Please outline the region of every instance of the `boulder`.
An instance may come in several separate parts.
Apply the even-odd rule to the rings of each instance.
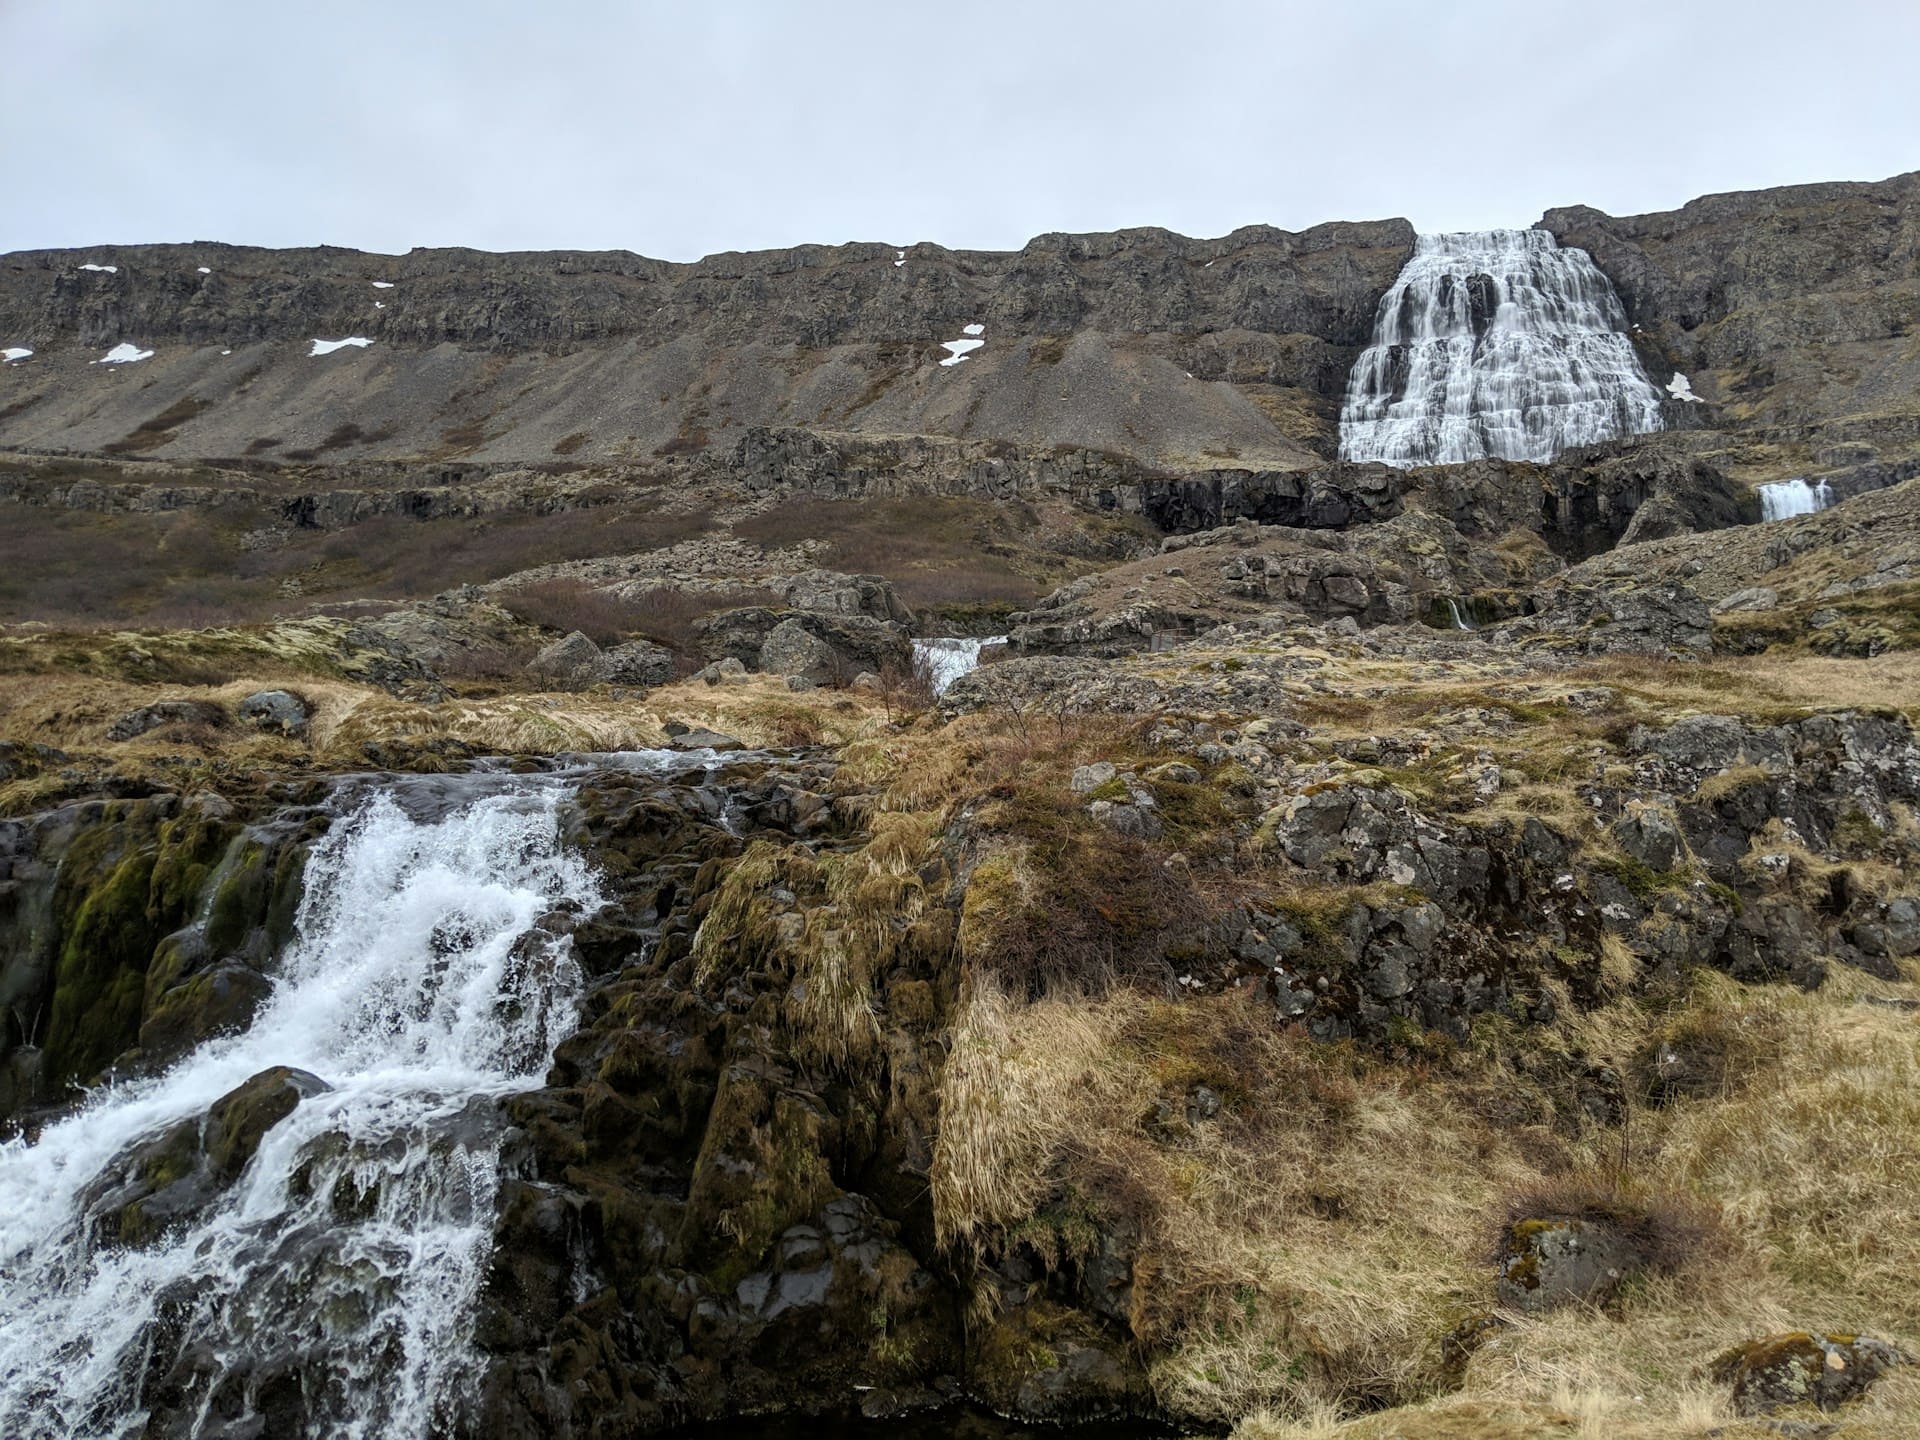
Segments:
[[[842,616],[862,616],[911,626],[915,618],[913,612],[899,598],[891,582],[878,575],[852,575],[816,568],[796,575],[776,586],[789,606],[797,610]]]
[[[1734,1409],[1742,1415],[1762,1415],[1787,1407],[1809,1404],[1826,1412],[1861,1397],[1880,1376],[1898,1364],[1911,1363],[1911,1356],[1886,1342],[1858,1335],[1810,1332],[1786,1332],[1739,1345],[1721,1355],[1714,1364],[1714,1378],[1731,1383]]]
[[[727,657],[706,666],[696,672],[695,678],[708,685],[742,681],[748,676],[749,672],[745,664],[733,657]]]
[[[674,655],[665,648],[646,641],[630,641],[604,649],[597,667],[598,678],[613,684],[647,687],[654,687],[672,682],[677,667]]]
[[[803,678],[817,685],[832,681],[844,668],[842,659],[830,645],[810,633],[796,619],[788,618],[776,625],[762,642],[759,652],[759,667],[763,672]]]
[[[311,716],[310,708],[304,699],[286,690],[273,689],[255,692],[244,698],[238,706],[241,717],[261,729],[295,737],[305,735]]]
[[[745,743],[730,735],[704,728],[691,728],[669,736],[667,748],[681,752],[707,750],[723,752],[746,749]]]
[[[752,668],[761,665],[761,648],[775,629],[790,620],[812,637],[830,647],[849,674],[866,669],[880,674],[891,668],[905,672],[911,665],[911,635],[905,624],[857,615],[837,615],[806,611],[775,610],[764,607],[747,607],[710,614],[694,624],[695,644],[711,661],[731,657]]]
[[[1535,1313],[1578,1301],[1599,1302],[1609,1297],[1627,1275],[1639,1268],[1641,1259],[1629,1241],[1590,1221],[1578,1219],[1519,1220],[1508,1228],[1497,1293],[1501,1305]]]
[[[568,685],[584,685],[592,683],[599,678],[605,652],[583,632],[575,631],[543,648],[527,667],[529,673]]]
[[[301,1100],[332,1089],[322,1078],[295,1067],[277,1066],[258,1073],[216,1101],[209,1109],[203,1133],[206,1159],[215,1178],[224,1186],[236,1179],[257,1150],[266,1133],[294,1110]]]

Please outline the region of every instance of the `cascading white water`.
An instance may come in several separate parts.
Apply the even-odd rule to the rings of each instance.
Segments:
[[[1414,253],[1379,304],[1373,339],[1350,373],[1340,424],[1340,458],[1403,467],[1464,462],[1489,457],[1546,462],[1566,448],[1661,429],[1661,404],[1628,339],[1624,311],[1608,280],[1582,249],[1563,249],[1544,229],[1495,231],[1419,236]]]
[[[154,1376],[175,1376],[168,1411],[192,1417],[191,1432],[258,1433],[260,1373],[296,1374],[301,1408],[328,1434],[372,1439],[444,1432],[472,1374],[471,1317],[491,1248],[501,1131],[496,1099],[540,1083],[555,1044],[574,1028],[581,981],[567,941],[537,923],[555,909],[587,910],[600,903],[593,874],[560,843],[556,813],[563,789],[550,777],[466,776],[462,801],[440,815],[412,816],[390,788],[372,793],[314,848],[295,932],[270,995],[247,1033],[211,1041],[159,1078],[109,1088],[35,1138],[0,1146],[0,1435],[45,1439],[143,1434]],[[306,1098],[269,1130],[236,1182],[144,1247],[102,1243],[88,1209],[129,1151],[189,1120],[257,1073],[279,1065],[310,1071],[332,1088]]]
[[[941,637],[913,641],[915,660],[926,665],[934,694],[941,695],[959,677],[977,668],[981,649],[985,646],[1005,643],[1007,636],[983,637]]]
[[[1832,504],[1834,497],[1830,486],[1825,479],[1810,484],[1804,477],[1758,486],[1764,521],[1774,521],[1818,512]]]
[[[1478,630],[1477,626],[1462,609],[1457,600],[1450,597],[1447,602],[1449,609],[1453,629],[1465,631]]]

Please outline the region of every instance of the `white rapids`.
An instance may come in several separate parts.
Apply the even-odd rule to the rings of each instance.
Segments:
[[[1584,250],[1561,248],[1545,230],[1499,230],[1419,236],[1414,253],[1379,304],[1372,341],[1349,375],[1340,424],[1340,458],[1404,467],[1456,463],[1489,457],[1545,463],[1566,448],[1662,429],[1661,401],[1632,348],[1622,307],[1608,280]]]
[[[913,641],[915,661],[926,665],[934,695],[942,695],[955,680],[977,668],[981,649],[985,646],[1005,643],[1007,636],[981,637],[939,637]]]
[[[306,890],[271,993],[247,1032],[210,1041],[160,1077],[107,1087],[35,1138],[0,1145],[0,1435],[39,1439],[144,1435],[150,1384],[183,1373],[189,1432],[256,1433],[267,1420],[255,1373],[297,1373],[303,1409],[340,1437],[417,1437],[459,1428],[455,1412],[476,1381],[472,1316],[491,1252],[502,1128],[496,1099],[540,1084],[555,1044],[575,1027],[582,981],[568,941],[536,923],[555,909],[588,910],[601,903],[593,874],[560,840],[556,809],[565,790],[550,777],[477,776],[412,815],[391,787],[373,792],[337,821],[308,858]],[[256,1073],[281,1064],[312,1072],[332,1088],[304,1099],[271,1130],[233,1185],[145,1248],[96,1243],[89,1208],[129,1149],[191,1119]]]
[[[1787,481],[1765,484],[1758,487],[1764,521],[1773,521],[1819,512],[1834,503],[1833,491],[1825,479],[1810,484],[1806,478],[1796,478]]]

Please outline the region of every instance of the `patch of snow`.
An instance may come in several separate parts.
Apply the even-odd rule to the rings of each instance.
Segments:
[[[1669,395],[1676,400],[1698,403],[1699,398],[1692,389],[1689,377],[1677,370],[1666,388]]]
[[[151,350],[142,350],[130,343],[122,342],[111,349],[106,355],[91,363],[123,364],[137,362],[151,357],[155,352]]]
[[[984,334],[985,325],[978,323],[971,323],[963,327],[963,334],[970,336],[979,336]]]
[[[968,353],[983,346],[985,341],[975,338],[964,338],[958,340],[942,342],[942,347],[950,352],[948,357],[938,362],[942,367],[951,367],[966,359]]]
[[[1208,260],[1202,268],[1211,268],[1215,262],[1214,260]]]
[[[224,356],[230,356],[232,353],[231,349],[224,349],[220,352]]]
[[[384,309],[385,306],[384,302],[378,301],[374,301],[374,308],[379,309]]]
[[[9,364],[13,364],[31,357],[35,351],[28,348],[14,347],[0,349],[0,359]]]
[[[117,273],[118,266],[87,263],[78,266],[80,270],[112,274]]]
[[[316,338],[311,341],[310,358],[326,355],[346,347],[358,347],[363,348],[371,345],[372,340],[366,337],[353,336],[337,340],[323,340]]]
[[[374,281],[372,284],[373,288],[382,289],[394,288],[394,282]]]
[[[212,273],[210,267],[202,266],[197,268],[197,272],[196,273],[204,275]]]

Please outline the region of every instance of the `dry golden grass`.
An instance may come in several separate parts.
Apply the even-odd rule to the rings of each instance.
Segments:
[[[1794,1327],[1862,1331],[1914,1348],[1920,1330],[1920,1023],[1908,1011],[1866,1002],[1868,993],[1913,992],[1847,972],[1815,996],[1703,980],[1686,1005],[1699,1018],[1738,1028],[1751,1018],[1770,1042],[1751,1070],[1720,1092],[1635,1112],[1627,1130],[1490,1123],[1487,1105],[1516,1102],[1529,1083],[1497,1044],[1457,1053],[1422,1074],[1271,1032],[1232,994],[1174,1004],[1132,992],[1021,1005],[976,978],[965,1001],[946,1075],[932,1186],[941,1235],[964,1249],[1029,1234],[1070,1194],[1104,1207],[1139,1226],[1133,1331],[1159,1358],[1151,1377],[1162,1403],[1194,1419],[1241,1421],[1244,1437],[1635,1436],[1741,1434],[1704,1369],[1732,1343]],[[1635,1281],[1614,1305],[1512,1317],[1471,1357],[1458,1392],[1447,1394],[1440,1340],[1455,1323],[1491,1308],[1494,1276],[1487,1245],[1508,1198],[1580,1171],[1629,1174],[1636,1185],[1703,1207],[1725,1234],[1695,1267]],[[1624,1062],[1672,1017],[1623,1000],[1529,1042]],[[1846,1435],[1920,1435],[1913,1382],[1896,1376],[1847,1420]],[[1217,1119],[1155,1121],[1201,1082],[1227,1100]]]

